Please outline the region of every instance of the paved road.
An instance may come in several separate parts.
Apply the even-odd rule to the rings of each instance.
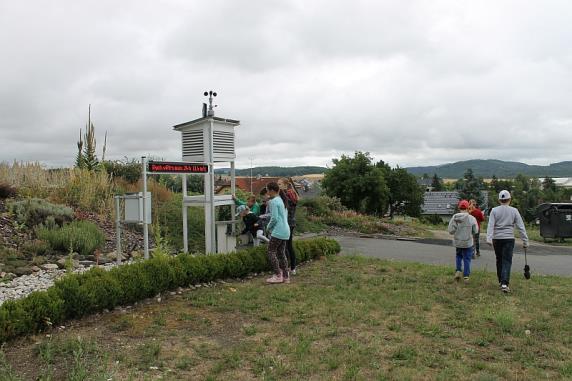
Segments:
[[[359,254],[370,257],[444,265],[454,265],[454,250],[449,241],[447,245],[439,240],[417,242],[355,237],[339,236],[334,238],[342,245],[342,254]],[[544,247],[535,245],[528,250],[528,263],[533,274],[572,276],[572,250],[565,248]],[[472,261],[472,268],[477,269],[482,269],[495,272],[496,268],[494,251],[486,244],[481,246],[481,257]],[[513,272],[522,270],[524,266],[524,255],[521,246],[517,246],[513,260]]]

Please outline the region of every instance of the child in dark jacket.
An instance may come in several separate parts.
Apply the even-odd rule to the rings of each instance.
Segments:
[[[254,246],[259,246],[261,240],[267,243],[270,241],[264,234],[264,228],[266,224],[266,217],[257,217],[248,207],[244,205],[240,205],[237,209],[237,216],[241,216],[245,225],[245,227],[241,234],[245,234],[248,232],[252,235],[253,239]]]
[[[284,201],[288,215],[288,223],[290,231],[290,237],[287,243],[286,252],[292,275],[296,275],[297,267],[296,254],[293,245],[293,235],[296,224],[295,216],[298,199],[298,195],[292,186],[291,181],[287,178],[281,178],[278,182],[280,189],[280,194]]]

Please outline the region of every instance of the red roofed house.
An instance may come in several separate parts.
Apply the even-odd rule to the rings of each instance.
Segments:
[[[282,177],[251,177],[236,177],[236,187],[248,193],[252,193],[259,196],[261,190],[264,189],[269,182],[277,182]],[[223,180],[216,181],[215,190],[215,194],[222,194],[230,192],[230,179]],[[298,194],[298,192],[292,179],[288,178],[289,181]]]

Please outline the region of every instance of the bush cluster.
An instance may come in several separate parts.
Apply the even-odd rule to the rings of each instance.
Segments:
[[[63,224],[72,220],[74,215],[73,211],[71,208],[61,205],[53,204],[43,199],[33,198],[25,200],[9,202],[7,205],[9,211],[15,215],[16,221],[29,227],[41,226],[48,227],[62,226]]]
[[[16,196],[17,194],[17,189],[9,184],[1,182],[0,183],[0,199],[12,198]]]
[[[320,221],[329,226],[337,226],[341,228],[353,230],[363,233],[369,234],[376,233],[383,233],[392,234],[392,230],[391,225],[375,217],[351,211],[346,211],[342,212],[335,212],[328,216],[320,218]]]
[[[48,243],[53,250],[65,252],[77,252],[82,255],[89,255],[102,246],[105,242],[105,237],[102,231],[94,223],[87,221],[74,221],[61,227],[50,228],[44,227],[37,230],[37,236]]]
[[[114,178],[118,178],[119,177],[130,183],[135,183],[141,179],[142,166],[140,162],[132,158],[131,161],[103,161],[101,164],[105,171]]]
[[[172,247],[176,252],[182,251],[183,245],[182,235],[183,231],[182,225],[183,219],[181,210],[182,200],[182,194],[174,194],[170,200],[159,204],[155,211],[154,217],[156,222],[162,229],[163,237],[168,245]],[[204,212],[203,208],[191,207],[188,210],[188,219],[187,217],[188,228],[189,250],[192,252],[204,252]]]
[[[7,301],[0,306],[0,342],[22,335],[41,331],[67,319],[78,318],[98,311],[132,303],[178,287],[185,287],[192,284],[207,282],[218,279],[243,277],[250,273],[269,270],[265,247],[261,246],[230,254],[197,255],[183,254],[177,256],[157,255],[149,260],[114,268],[110,271],[94,268],[82,274],[70,274],[58,281],[47,291],[35,292],[22,299],[15,301]],[[325,255],[331,255],[340,251],[340,246],[335,240],[319,238],[314,240],[295,241],[297,260],[301,262]]]
[[[347,210],[341,203],[340,199],[336,197],[322,196],[301,199],[297,206],[304,207],[309,215],[314,216],[320,217],[329,216],[334,212],[339,212]]]
[[[432,214],[428,215],[424,215],[419,218],[420,221],[427,224],[434,225],[441,225],[446,224],[441,216],[436,214]]]
[[[311,216],[306,208],[302,207],[298,207],[296,210],[296,232],[319,232],[323,231],[327,229],[327,225],[320,221],[320,217]]]

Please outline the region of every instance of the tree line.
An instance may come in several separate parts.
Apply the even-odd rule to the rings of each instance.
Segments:
[[[512,199],[511,205],[518,208],[525,221],[530,222],[536,220],[536,210],[537,206],[543,203],[556,202],[571,202],[572,193],[572,189],[560,187],[557,187],[554,179],[550,177],[545,177],[542,181],[536,177],[532,177],[521,174],[517,175],[514,179],[500,179],[494,174],[489,182],[485,182],[483,178],[474,176],[472,169],[467,169],[463,177],[452,183],[446,184],[435,173],[432,178],[431,185],[433,191],[438,191],[455,190],[459,192],[462,199],[475,199],[482,205],[483,202],[482,191],[486,191],[489,199],[489,206],[496,206],[496,201],[501,190],[506,189],[511,193]],[[430,178],[426,173],[423,178]]]

